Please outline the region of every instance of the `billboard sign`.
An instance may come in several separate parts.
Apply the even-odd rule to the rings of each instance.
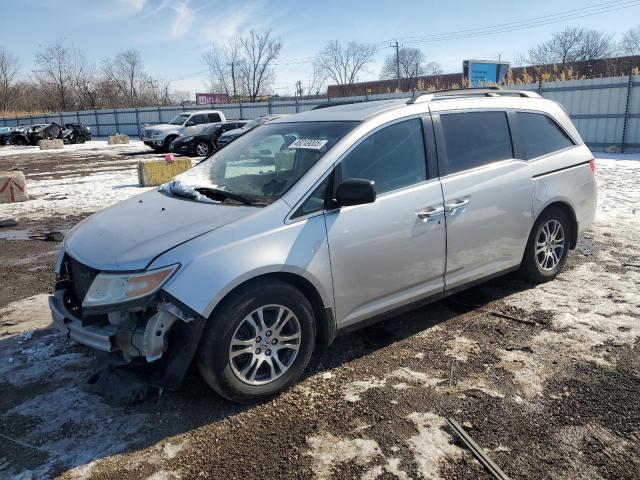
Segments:
[[[492,85],[505,85],[510,67],[510,62],[504,62],[488,60],[463,60],[463,84],[471,88],[480,88]]]
[[[196,105],[204,105],[225,103],[229,103],[230,99],[229,95],[222,93],[196,93]]]

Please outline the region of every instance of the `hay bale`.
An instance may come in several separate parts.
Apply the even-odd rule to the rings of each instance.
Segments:
[[[52,140],[40,140],[38,143],[39,149],[42,150],[60,149],[64,149],[64,143],[62,139],[54,139]]]
[[[129,136],[127,135],[121,135],[117,133],[116,134],[108,137],[108,145],[123,144],[129,144]]]
[[[179,158],[169,163],[161,159],[146,160],[138,162],[138,174],[140,186],[157,186],[167,182],[177,175],[186,171],[191,168],[191,160],[188,158]]]
[[[28,200],[28,196],[26,186],[26,182],[24,174],[20,171],[10,171],[8,172],[0,172],[0,203],[9,203],[20,202]]]

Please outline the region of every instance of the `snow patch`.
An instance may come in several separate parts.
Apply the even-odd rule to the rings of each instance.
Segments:
[[[447,348],[443,354],[461,362],[466,362],[471,355],[481,353],[481,350],[477,341],[468,338],[463,336],[458,336],[453,339],[446,342]]]
[[[357,465],[365,466],[369,463],[376,457],[383,455],[376,440],[358,438],[354,439],[343,439],[327,433],[322,435],[310,437],[306,440],[309,447],[308,455],[312,457],[313,471],[316,479],[326,479],[331,478],[331,474],[334,467],[341,463],[354,460]]]
[[[402,382],[393,384],[392,387],[398,390],[402,390],[411,387],[406,383],[416,384],[424,388],[432,387],[444,381],[445,380],[422,372],[417,372],[405,367],[401,367],[380,378],[373,377],[363,380],[359,380],[351,382],[346,385],[344,399],[349,402],[356,402],[361,400],[361,395],[368,390],[385,387],[392,380],[402,380]]]
[[[462,455],[464,451],[453,443],[450,435],[443,430],[446,425],[446,421],[444,418],[432,413],[424,413],[414,412],[407,417],[414,425],[418,432],[415,436],[411,437],[408,441],[409,448],[412,450],[419,471],[423,478],[428,479],[439,479],[439,465],[446,459],[453,459]]]

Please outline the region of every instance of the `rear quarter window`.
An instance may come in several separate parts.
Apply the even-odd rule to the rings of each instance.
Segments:
[[[542,113],[518,112],[517,117],[519,136],[520,143],[522,147],[522,152],[525,160],[531,159],[558,151],[571,146],[576,145],[562,128],[558,126],[554,120]]]

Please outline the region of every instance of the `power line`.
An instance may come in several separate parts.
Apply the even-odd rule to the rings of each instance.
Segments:
[[[536,22],[551,18],[556,20],[560,16],[569,18],[577,15],[591,13],[590,11],[604,9],[621,6],[625,7],[634,6],[625,4],[634,4],[638,2],[627,0],[614,0],[616,1],[604,2],[585,7],[558,12],[552,14],[503,23],[482,27],[478,27],[441,33],[422,35],[417,35],[397,37],[398,40],[421,40],[429,38],[435,38],[443,36],[447,36],[470,33],[477,33],[481,31],[498,28],[522,26],[518,24],[528,24],[532,22]],[[383,45],[392,40],[386,40],[375,45]]]
[[[528,29],[543,25],[553,24],[575,19],[593,16],[633,7],[640,6],[640,2],[635,1],[607,7],[601,7],[596,11],[591,11],[568,15],[559,14],[553,15],[553,20],[543,19],[539,20],[533,19],[527,23],[522,23],[526,21],[520,21],[519,25],[510,27],[500,28],[493,30],[486,30],[494,27],[482,27],[482,29],[470,29],[470,31],[477,30],[470,33],[461,34],[454,32],[435,34],[412,40],[405,40],[405,43],[428,43],[478,37],[491,35]],[[382,44],[376,44],[377,47]]]

